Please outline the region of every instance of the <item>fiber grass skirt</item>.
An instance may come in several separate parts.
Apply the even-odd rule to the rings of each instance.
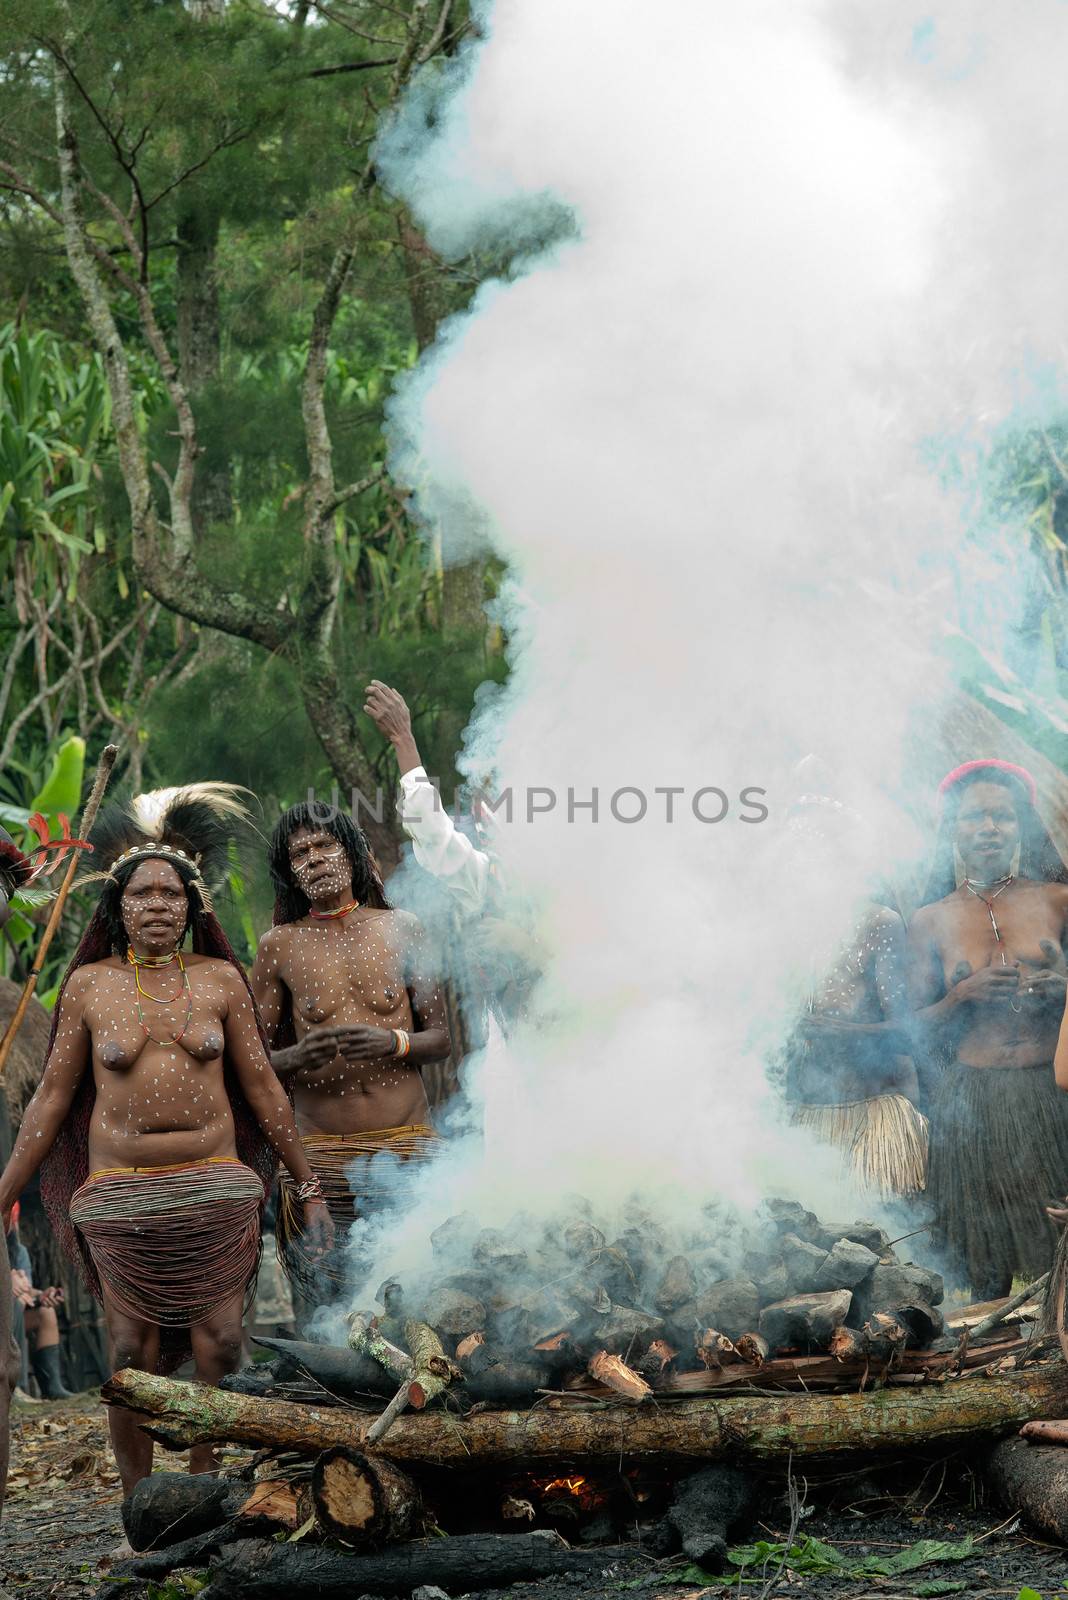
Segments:
[[[161,1327],[186,1328],[207,1320],[217,1309],[245,1291],[256,1271],[260,1248],[260,1214],[264,1199],[263,1183],[252,1170],[236,1159],[215,1159],[167,1167],[111,1169],[92,1174],[71,1197],[70,1217],[85,1239],[108,1299],[127,1315]]]
[[[1045,1212],[1046,1205],[1059,1204],[1068,1187],[1068,1095],[1056,1087],[1051,1063],[1027,1068],[973,1068],[954,1061],[945,1069],[937,1087],[932,1113],[931,1153],[928,1192],[934,1211],[938,1238],[981,1300],[1005,1293],[1013,1275],[1034,1280],[1052,1266],[1057,1231]]]
[[[798,1105],[793,1111],[794,1124],[809,1129],[818,1139],[841,1150],[850,1174],[868,1190],[888,1198],[920,1193],[925,1185],[928,1155],[928,1127],[926,1119],[904,1095],[889,1094],[858,1101],[831,1105]]]
[[[308,1134],[301,1141],[313,1172],[322,1182],[324,1199],[335,1225],[335,1247],[325,1259],[310,1255],[304,1244],[302,1207],[296,1197],[296,1186],[287,1171],[281,1171],[276,1234],[279,1258],[295,1289],[312,1302],[340,1292],[349,1268],[346,1249],[349,1231],[356,1218],[404,1207],[418,1167],[434,1156],[440,1140],[430,1125],[410,1125],[352,1134]]]

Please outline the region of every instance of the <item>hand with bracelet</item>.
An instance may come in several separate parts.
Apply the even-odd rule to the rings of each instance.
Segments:
[[[408,1055],[411,1047],[409,1035],[400,1029],[392,1029],[360,1024],[344,1024],[332,1029],[338,1053],[349,1063],[381,1060]],[[397,1036],[402,1036],[408,1047],[402,1047],[402,1040]]]
[[[319,1258],[327,1256],[333,1250],[335,1235],[334,1222],[326,1205],[321,1179],[311,1172],[309,1177],[300,1182],[296,1191],[297,1200],[301,1205],[307,1247],[312,1255]]]

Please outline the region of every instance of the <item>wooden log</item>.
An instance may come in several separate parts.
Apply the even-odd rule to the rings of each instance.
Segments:
[[[711,1371],[718,1371],[736,1359],[736,1351],[733,1342],[723,1334],[712,1328],[699,1331],[695,1341],[695,1350],[698,1360],[705,1369]]]
[[[307,1518],[301,1486],[289,1480],[265,1478],[256,1481],[246,1494],[240,1496],[231,1514],[244,1524],[243,1533],[258,1531],[248,1525],[265,1523],[290,1532],[296,1531]]]
[[[325,1533],[363,1551],[411,1539],[422,1531],[422,1501],[419,1489],[401,1469],[388,1461],[346,1448],[335,1447],[320,1454],[312,1470],[311,1496],[317,1521]]]
[[[1019,1438],[1010,1438],[997,1443],[986,1461],[986,1476],[1000,1502],[1007,1511],[1020,1511],[1034,1528],[1062,1543],[1068,1543],[1068,1452],[1058,1445],[1046,1444],[1031,1445]]]
[[[398,1384],[403,1383],[413,1372],[411,1357],[388,1340],[377,1323],[358,1313],[354,1313],[348,1318],[349,1326],[348,1344],[351,1350],[370,1357]]]
[[[884,1388],[874,1394],[719,1395],[652,1406],[586,1408],[573,1402],[523,1411],[485,1411],[463,1418],[432,1413],[400,1417],[380,1450],[392,1460],[440,1464],[617,1459],[622,1452],[631,1461],[664,1459],[705,1461],[726,1456],[781,1461],[791,1454],[833,1456],[852,1451],[878,1452],[1002,1433],[1038,1418],[1068,1418],[1068,1368],[1060,1360],[1001,1374]],[[106,1401],[143,1413],[143,1428],[154,1438],[177,1447],[221,1441],[315,1452],[335,1445],[362,1446],[371,1419],[357,1411],[253,1399],[126,1368],[113,1376],[102,1392]]]
[[[625,1400],[638,1403],[648,1399],[652,1392],[651,1388],[639,1374],[625,1364],[618,1356],[602,1350],[590,1359],[588,1366],[589,1373],[596,1381],[605,1385]]]
[[[663,1340],[655,1340],[640,1361],[635,1364],[636,1369],[648,1381],[661,1378],[678,1357],[679,1352]]]
[[[359,1595],[407,1596],[424,1585],[437,1585],[456,1595],[506,1587],[514,1583],[566,1576],[583,1578],[599,1587],[605,1570],[625,1565],[631,1570],[642,1558],[630,1547],[571,1550],[556,1533],[546,1530],[512,1534],[470,1534],[400,1545],[378,1555],[353,1555],[299,1543],[280,1544],[246,1540],[226,1547],[211,1567],[209,1587],[203,1591],[203,1600],[350,1600]]]
[[[770,1348],[766,1339],[758,1333],[748,1332],[741,1335],[735,1342],[735,1350],[742,1363],[760,1369],[766,1365],[770,1357]]]
[[[446,1355],[440,1339],[434,1329],[424,1322],[409,1318],[405,1325],[405,1337],[412,1359],[412,1374],[408,1384],[407,1402],[414,1410],[421,1410],[462,1374],[461,1369]]]
[[[896,1317],[885,1313],[875,1313],[864,1326],[862,1330],[871,1359],[878,1362],[890,1362],[902,1353],[908,1340],[908,1329]]]
[[[253,1342],[269,1350],[299,1371],[307,1375],[326,1390],[343,1398],[359,1398],[367,1395],[388,1392],[390,1387],[380,1364],[367,1353],[358,1353],[355,1349],[266,1336],[253,1336]]]
[[[1059,1446],[1068,1445],[1068,1420],[1042,1419],[1029,1421],[1021,1428],[1021,1436],[1027,1443],[1042,1444],[1055,1444]]]
[[[870,1352],[867,1334],[863,1331],[843,1326],[834,1330],[828,1343],[828,1352],[835,1361],[855,1363],[867,1360]]]

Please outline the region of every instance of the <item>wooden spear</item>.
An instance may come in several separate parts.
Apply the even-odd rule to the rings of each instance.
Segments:
[[[0,1077],[4,1072],[9,1053],[37,985],[46,955],[55,933],[78,866],[78,851],[72,850],[70,860],[52,908],[32,967],[25,984],[17,1007],[0,1042]],[[77,831],[78,837],[87,838],[94,821],[118,755],[118,746],[110,744],[104,748],[98,764],[92,789],[80,819]]]

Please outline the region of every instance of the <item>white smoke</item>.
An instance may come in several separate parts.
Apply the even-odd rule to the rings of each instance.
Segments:
[[[1039,0],[1024,19],[992,4],[822,6],[807,0],[752,0],[744,7],[666,0],[653,13],[633,0],[505,0],[483,12],[484,36],[444,78],[421,85],[380,154],[385,182],[409,200],[432,245],[450,256],[512,240],[526,255],[452,322],[393,403],[394,469],[455,561],[487,547],[505,558],[511,575],[500,607],[512,640],[511,681],[479,711],[466,739],[471,772],[493,769],[517,798],[516,820],[500,829],[501,872],[515,904],[536,907],[547,969],[532,1019],[474,1068],[494,1091],[489,1138],[454,1142],[410,1215],[381,1239],[376,1276],[418,1260],[431,1226],[467,1206],[489,1223],[578,1189],[610,1208],[640,1187],[679,1216],[707,1194],[748,1206],[770,1189],[846,1213],[828,1158],[780,1124],[764,1069],[806,984],[843,935],[872,877],[917,851],[909,727],[946,689],[936,647],[945,625],[972,619],[983,570],[965,532],[973,485],[940,482],[931,441],[981,441],[1012,410],[1026,359],[1059,353],[1068,302],[1060,283],[1062,107],[1059,83],[1068,6]],[[795,763],[813,750],[867,822],[866,848],[815,874],[782,834]],[[690,798],[708,784],[730,797],[723,822],[697,822]],[[609,797],[622,788],[641,790],[649,810],[632,826],[611,817]],[[748,824],[736,798],[749,785],[767,790],[770,820]],[[556,809],[526,821],[523,796],[534,787],[556,793]],[[568,818],[568,792],[601,805]],[[683,788],[667,823],[664,786]]]

